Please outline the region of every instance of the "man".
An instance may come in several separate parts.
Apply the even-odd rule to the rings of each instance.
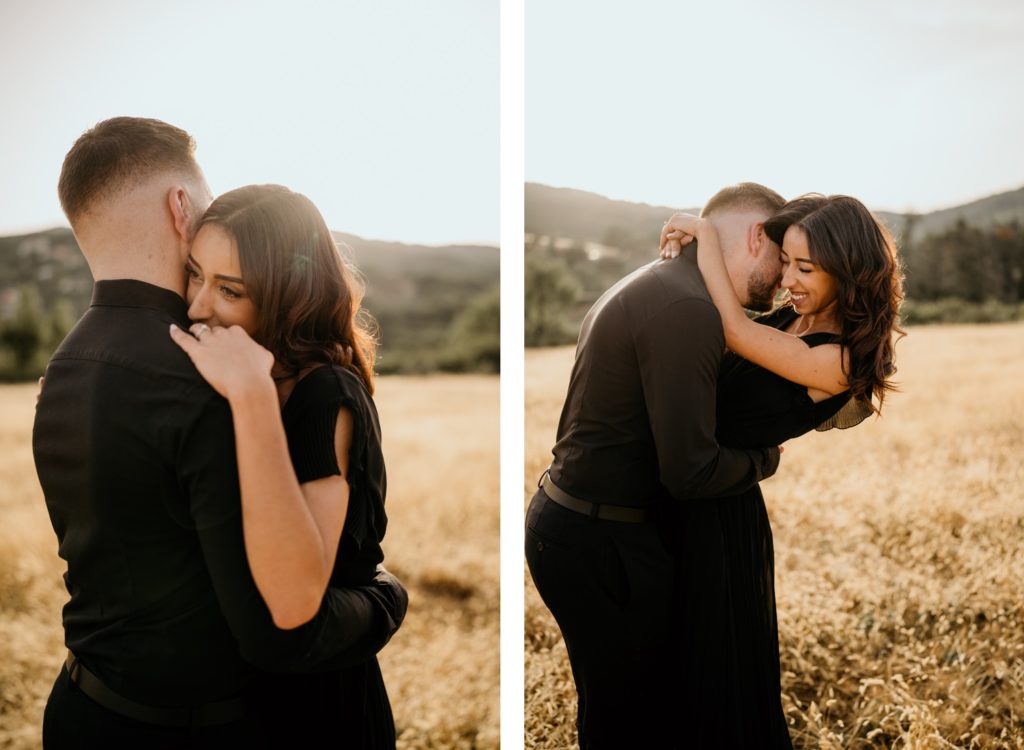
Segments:
[[[44,715],[44,747],[156,748],[262,746],[257,723],[243,698],[255,665],[269,670],[306,671],[359,662],[376,653],[402,622],[407,601],[400,583],[382,571],[374,586],[349,590],[329,588],[318,614],[307,624],[288,631],[277,629],[252,580],[245,556],[231,417],[228,405],[207,385],[168,334],[171,322],[187,329],[184,264],[193,227],[213,198],[194,156],[194,144],[187,132],[157,120],[122,117],[104,121],[82,135],[66,156],[59,183],[60,200],[96,282],[92,305],[51,359],[38,405],[33,440],[36,467],[67,571],[65,577],[70,599],[62,613],[69,656],[53,687]]]
[[[716,378],[725,343],[720,318],[705,289],[692,244],[675,260],[650,264],[619,281],[594,304],[583,322],[568,391],[559,424],[554,459],[530,505],[527,517],[526,555],[537,589],[559,624],[568,652],[579,699],[577,722],[580,748],[668,748],[682,745],[682,728],[673,725],[672,668],[677,664],[672,615],[673,554],[663,534],[674,504],[737,493],[776,472],[779,450],[732,450],[715,442]],[[718,229],[726,263],[737,294],[748,309],[770,309],[780,274],[779,248],[765,234],[762,223],[785,202],[776,193],[751,182],[720,190],[701,212]]]

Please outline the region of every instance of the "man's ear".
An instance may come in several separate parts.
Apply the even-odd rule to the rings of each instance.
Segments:
[[[766,245],[766,235],[763,222],[756,222],[749,227],[747,234],[748,250],[754,258],[758,258]]]
[[[191,229],[194,223],[192,218],[193,208],[186,190],[179,185],[170,189],[167,194],[168,206],[171,213],[173,224],[176,232],[182,241],[186,242],[190,240]]]

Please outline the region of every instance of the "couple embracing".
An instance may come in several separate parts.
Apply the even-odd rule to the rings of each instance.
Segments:
[[[383,568],[385,470],[373,390],[374,340],[357,322],[361,295],[319,212],[307,198],[277,185],[249,186],[212,198],[187,132],[159,120],[119,117],[99,123],[80,137],[65,157],[57,192],[95,281],[92,305],[53,355],[42,385],[33,433],[35,463],[63,560],[70,599],[62,612],[68,654],[46,703],[43,748],[143,748],[312,747],[395,748],[395,729],[376,654],[401,625],[408,599],[401,583]]]
[[[893,238],[860,202],[847,196],[806,195],[788,202],[762,185],[744,183],[718,191],[697,217],[676,213],[663,227],[662,258],[622,279],[595,303],[583,322],[550,468],[543,475],[527,512],[526,557],[537,589],[563,634],[578,694],[577,728],[581,748],[792,748],[781,704],[772,535],[758,482],[777,472],[783,442],[811,430],[852,427],[879,409],[890,390],[903,287]],[[771,310],[780,285],[789,292],[786,304]],[[751,320],[743,308],[768,314]]]

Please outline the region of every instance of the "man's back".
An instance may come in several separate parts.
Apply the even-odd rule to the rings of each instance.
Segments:
[[[740,491],[775,469],[763,456],[719,448],[714,437],[716,379],[724,342],[720,318],[709,297],[696,263],[696,247],[690,246],[677,260],[648,264],[617,283],[596,302],[583,322],[568,392],[559,425],[550,477],[564,492],[594,502],[643,508],[669,495],[678,499]]]
[[[250,671],[221,612],[200,544],[197,524],[206,531],[239,529],[238,486],[229,414],[223,401],[209,388],[168,335],[169,324],[188,325],[183,299],[169,291],[135,281],[100,282],[92,306],[54,356],[48,368],[36,418],[33,441],[37,469],[62,556],[68,562],[67,585],[71,598],[63,611],[67,646],[113,690],[147,704],[204,703],[240,692]],[[198,481],[209,487],[201,499],[194,493]]]

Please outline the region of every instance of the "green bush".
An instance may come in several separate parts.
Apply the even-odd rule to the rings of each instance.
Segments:
[[[0,324],[0,380],[9,382],[32,380],[42,375],[53,351],[73,324],[73,320],[69,315],[66,305],[57,305],[51,313],[44,311],[41,297],[37,289],[31,285],[20,286],[17,308],[11,317]]]
[[[442,338],[427,338],[420,341],[418,346],[380,347],[375,368],[379,374],[421,374],[440,371],[457,372],[498,373],[500,368],[500,288],[498,284],[472,298],[454,318]]]
[[[498,373],[500,368],[500,286],[496,286],[472,299],[466,307],[453,321],[449,331],[447,344],[438,358],[438,369],[451,372],[479,372]]]
[[[581,291],[576,277],[563,259],[557,256],[547,256],[540,251],[528,247],[525,260],[524,336],[526,346],[550,346],[571,343],[576,340],[577,328],[568,322],[567,315],[576,303]]]

